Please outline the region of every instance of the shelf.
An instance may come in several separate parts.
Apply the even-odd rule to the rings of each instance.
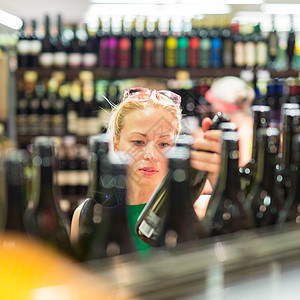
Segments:
[[[106,80],[121,79],[134,78],[141,77],[164,78],[170,79],[172,78],[176,78],[176,73],[179,71],[185,71],[189,73],[191,78],[211,77],[234,76],[240,76],[240,72],[246,68],[139,68],[96,68],[86,69],[88,68],[72,69],[36,68],[29,69],[27,68],[19,68],[15,73],[18,78],[22,77],[25,71],[31,70],[37,72],[41,78],[50,77],[53,72],[58,71],[63,71],[65,74],[67,80],[74,79],[78,77],[79,72],[85,70],[92,71],[94,75],[95,79],[108,79]],[[295,70],[289,69],[290,70],[282,71],[278,72],[274,70],[269,70],[272,78],[275,77],[279,77],[283,78],[290,77],[298,77],[299,72]]]
[[[27,135],[17,135],[17,139],[19,147],[25,147],[29,144],[31,143],[32,139],[33,138],[37,136],[46,136],[42,134],[35,135],[31,135],[29,134]],[[87,140],[88,136],[75,136],[76,138],[76,142],[80,144],[87,144]],[[60,138],[61,138],[68,135],[64,135],[62,136],[54,136]]]

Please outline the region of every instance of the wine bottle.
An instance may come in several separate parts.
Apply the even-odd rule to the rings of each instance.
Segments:
[[[165,22],[161,21],[155,23],[154,38],[154,65],[156,68],[160,68],[164,67],[165,57],[165,40],[167,32],[167,28],[164,28],[164,23]]]
[[[247,25],[247,32],[244,36],[244,40],[245,60],[245,65],[248,67],[254,67],[256,64],[256,45],[254,31],[254,27],[250,25]]]
[[[143,47],[142,60],[142,64],[144,68],[152,68],[154,65],[154,41],[153,37],[154,27],[154,23],[152,20],[148,19],[146,21],[146,25],[143,32]]]
[[[239,137],[237,132],[224,132],[222,135],[222,150],[220,174],[216,185],[214,189],[210,200],[207,209],[205,216],[201,223],[205,236],[212,236],[236,232],[242,230],[253,228],[253,222],[251,213],[245,203],[245,196],[241,188],[239,177],[239,169],[238,165],[239,157]]]
[[[24,150],[20,150],[16,149],[8,152],[5,157],[6,188],[6,196],[7,200],[6,207],[6,220],[5,231],[17,231],[21,233],[25,233],[26,231],[23,217],[26,207],[27,203],[26,194],[26,186],[24,174],[24,166],[28,161],[29,157],[29,153]]]
[[[256,45],[255,50],[255,57],[256,65],[259,66],[263,67],[267,66],[268,60],[268,50],[267,39],[262,35],[261,30],[260,24],[256,24],[254,28],[255,33],[254,34],[254,40]]]
[[[195,21],[191,23],[193,24],[193,25],[190,31],[190,32],[188,40],[185,34],[183,37],[179,37],[178,40],[178,59],[182,56],[181,52],[182,52],[181,48],[184,48],[180,45],[184,43],[184,42],[188,44],[188,49],[187,58],[188,66],[193,67],[198,67],[199,65],[199,57],[200,37],[199,39],[197,28],[194,27],[196,26]],[[186,63],[184,66],[181,61],[181,63],[177,65],[186,67]]]
[[[18,58],[18,67],[20,68],[24,67],[23,68],[29,67],[29,59],[30,43],[29,38],[26,33],[26,24],[24,20],[22,20],[22,26],[19,31],[18,36],[17,48]]]
[[[257,133],[260,128],[268,128],[270,120],[270,112],[271,110],[269,106],[263,105],[255,105],[251,107],[252,112],[253,126],[252,151],[251,160],[241,169],[242,173],[241,179],[242,183],[242,188],[246,196],[249,193],[254,179],[254,174],[256,173],[257,167],[258,146]]]
[[[294,29],[293,18],[293,14],[291,14],[290,17],[291,27],[288,35],[287,46],[287,54],[289,66],[292,67],[293,57],[294,57],[295,43],[296,38]]]
[[[202,68],[208,68],[210,65],[210,55],[211,41],[209,36],[208,27],[207,29],[204,23],[202,24],[200,23],[199,31],[200,43],[199,65]]]
[[[32,71],[27,71],[26,74],[26,88],[25,93],[26,91],[25,97],[27,98],[28,104],[28,129],[30,133],[34,135],[38,134],[39,130],[39,113],[40,103],[36,93],[36,86],[38,74],[36,72]]]
[[[82,260],[86,261],[128,253],[136,251],[129,231],[126,208],[126,168],[127,164],[120,153],[116,156],[108,156],[103,153],[97,156],[97,170],[96,179],[98,185],[93,193],[95,199],[87,199],[83,206],[79,222],[80,225],[78,247],[78,252]]]
[[[29,134],[28,133],[28,108],[29,104],[27,99],[25,95],[26,95],[25,90],[25,84],[26,86],[25,80],[19,78],[18,83],[18,96],[16,112],[17,114],[17,120],[16,118],[17,124],[17,131],[19,135]]]
[[[289,88],[289,92],[288,103],[291,103],[300,105],[300,91],[299,86],[296,79],[294,78],[290,78],[292,79],[287,79],[288,86]]]
[[[83,54],[83,47],[78,37],[77,32],[80,30],[78,29],[77,28],[77,24],[73,24],[72,27],[73,33],[73,37],[71,41],[70,40],[68,59],[68,66],[71,68],[79,68],[82,66]]]
[[[199,228],[197,228],[197,218],[194,211],[189,191],[189,150],[184,147],[177,147],[168,152],[169,166],[169,172],[157,189],[156,189],[137,220],[136,227],[136,233],[145,243],[156,247],[161,246],[174,247],[179,243],[191,240],[196,239]]]
[[[178,45],[178,41],[177,37],[173,34],[172,20],[170,20],[169,25],[169,29],[168,36],[165,41],[165,63],[166,67],[176,67],[177,65],[177,61]]]
[[[117,24],[111,17],[110,22],[110,32],[108,40],[108,67],[113,68],[118,66],[118,60],[119,62],[118,55],[118,35],[120,34],[120,30],[118,22]]]
[[[110,28],[108,23],[104,22],[99,18],[99,27],[97,32],[97,36],[99,43],[99,52],[98,54],[99,60],[98,62],[100,67],[108,67],[108,50],[109,32],[109,28]]]
[[[67,104],[67,130],[69,134],[76,134],[78,125],[77,123],[78,115],[79,103],[81,99],[81,84],[79,79],[75,79],[70,85],[70,89],[69,98]]]
[[[282,209],[283,199],[274,187],[276,166],[278,165],[278,157],[279,139],[280,137],[278,128],[262,128],[257,132],[258,145],[257,170],[254,176],[254,182],[252,187],[246,198],[246,202],[251,208],[254,220],[255,227],[261,227],[275,224],[277,221],[279,211]]]
[[[31,198],[25,213],[25,221],[26,228],[29,234],[45,242],[46,244],[66,253],[67,254],[71,254],[71,249],[69,239],[69,226],[67,218],[62,212],[59,206],[58,199],[59,192],[58,187],[54,183],[54,179],[56,175],[56,162],[54,148],[54,143],[51,138],[43,137],[35,137],[33,143],[33,156],[32,160],[34,176],[32,186]]]
[[[300,202],[300,184],[299,186],[300,178],[300,133],[294,135],[293,139],[292,148],[292,152],[290,172],[291,184],[291,189],[285,201],[283,208],[279,213],[277,224],[281,225],[282,227],[284,223],[291,222],[299,224],[300,220],[300,212],[299,208]]]
[[[272,28],[270,32],[269,31],[268,42],[268,51],[270,62],[270,67],[273,68],[274,68],[275,60],[278,54],[279,39],[277,33],[275,26],[275,17],[276,16],[272,15]]]
[[[60,14],[58,14],[57,19],[57,29],[58,31],[55,39],[54,56],[54,66],[58,68],[64,68],[67,66],[68,62],[68,56],[67,49],[69,45],[68,46],[68,42],[66,39],[63,35],[62,28],[62,18]]]
[[[234,27],[234,33],[233,37],[234,43],[234,66],[237,67],[244,67],[245,65],[245,52],[244,41],[242,33],[241,27],[237,22]]]
[[[28,67],[38,67],[39,63],[39,56],[42,50],[42,43],[40,39],[37,34],[36,27],[36,20],[32,20],[32,32],[29,38],[29,58]]]
[[[133,67],[138,68],[142,67],[142,62],[143,42],[143,35],[142,35],[144,28],[144,19],[138,18],[136,18],[133,30],[132,31],[132,46],[133,44],[132,59]]]
[[[219,27],[218,29],[214,23],[213,26],[210,31],[211,46],[210,51],[210,67],[215,68],[220,68],[222,65],[222,50],[223,46],[221,37],[220,36],[220,32]]]
[[[97,47],[97,43],[96,34],[89,31],[88,25],[86,22],[85,26],[85,30],[87,38],[86,39],[85,44],[83,48],[83,52],[82,63],[83,67],[87,68],[91,68],[96,67],[98,62],[98,58],[97,51],[98,51]]]
[[[222,29],[221,31],[221,35],[223,47],[222,52],[223,50],[222,57],[223,61],[222,62],[224,67],[227,68],[231,68],[233,65],[233,43],[232,30],[230,24],[230,22],[226,19]]]
[[[131,66],[132,62],[132,46],[130,37],[130,33],[131,27],[126,20],[127,19],[123,19],[122,22],[121,35],[119,40],[118,49],[118,57],[119,61],[118,62],[118,66],[121,68],[128,68]]]
[[[51,34],[50,33],[50,20],[48,15],[46,15],[45,18],[45,34],[42,40],[42,51],[40,55],[39,56],[39,64],[40,66],[45,68],[49,68],[53,66],[54,55],[53,54],[53,38]]]

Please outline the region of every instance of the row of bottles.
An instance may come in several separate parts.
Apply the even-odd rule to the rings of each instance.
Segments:
[[[19,135],[46,135],[61,136],[67,134],[71,135],[84,136],[92,135],[104,131],[107,126],[112,106],[120,101],[122,94],[127,88],[133,87],[135,83],[134,79],[115,80],[111,81],[94,78],[92,73],[88,71],[79,72],[79,77],[71,81],[66,81],[64,72],[54,72],[51,78],[39,78],[37,73],[33,71],[27,71],[22,78],[18,80],[17,118],[17,130]],[[300,103],[299,78],[271,78],[263,79],[257,78],[256,83],[252,81],[248,83],[255,88],[256,97],[252,105],[261,104],[271,106],[271,127],[278,127],[281,107],[285,103]],[[213,82],[214,78],[202,78],[193,80],[161,80],[167,88],[181,95],[182,99],[182,108],[184,116],[196,116],[199,120],[199,126],[205,116],[213,117],[213,110],[205,98],[205,94]]]
[[[238,166],[239,150],[237,128],[226,119],[222,120],[222,148],[221,169],[218,181],[213,191],[204,220],[198,220],[193,209],[193,191],[190,184],[191,177],[190,154],[192,139],[184,142],[181,138],[178,145],[168,153],[169,163],[169,171],[167,176],[151,198],[141,214],[136,225],[137,235],[149,245],[173,247],[180,243],[200,238],[235,232],[241,230],[278,224],[282,225],[289,221],[299,223],[299,181],[300,109],[298,104],[287,103],[282,106],[281,121],[279,128],[270,128],[271,108],[265,105],[253,106],[254,129],[253,144],[253,156],[251,162],[240,171]],[[14,154],[13,158],[17,168],[10,164],[5,167],[2,159],[0,167],[1,184],[5,186],[2,197],[6,198],[1,204],[6,203],[6,208],[1,208],[2,220],[4,228],[24,226],[22,224],[8,225],[8,221],[24,221],[25,231],[82,260],[94,259],[136,251],[129,231],[126,210],[126,157],[120,153],[118,157],[109,154],[109,139],[105,133],[89,138],[88,145],[89,152],[88,157],[89,183],[84,206],[86,213],[80,222],[79,239],[70,249],[66,219],[57,204],[58,186],[55,182],[55,169],[58,164],[53,138],[38,137],[33,140],[32,171],[32,182],[29,201],[25,200],[23,172],[19,165],[23,162],[21,153]],[[147,214],[151,214],[151,218],[146,218]],[[201,191],[198,185],[198,196]],[[27,162],[30,157],[25,155]],[[19,201],[16,206],[13,201]]]
[[[288,60],[288,67],[296,67],[295,61],[300,54],[295,42],[296,38],[291,18],[291,29],[287,38],[287,45],[284,49],[280,48],[278,35],[274,26],[270,32],[262,33],[259,24],[253,25],[244,25],[236,23],[230,24],[229,18],[221,17],[215,18],[209,17],[199,20],[195,19],[189,20],[163,20],[155,21],[151,19],[137,18],[133,21],[125,18],[121,20],[112,18],[108,20],[104,18],[99,20],[99,25],[96,32],[92,32],[87,26],[83,27],[73,23],[72,28],[64,28],[60,14],[54,31],[51,26],[49,16],[45,16],[43,37],[37,33],[37,25],[35,20],[28,26],[24,23],[20,31],[17,46],[19,67],[31,68],[40,66],[46,68],[54,67],[59,68],[92,68],[96,67],[111,68],[160,68],[169,67],[226,68],[251,66],[267,66],[275,69],[282,59]]]

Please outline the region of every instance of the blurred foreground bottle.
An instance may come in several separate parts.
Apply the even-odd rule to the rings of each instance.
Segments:
[[[58,187],[54,182],[56,174],[56,162],[54,148],[54,143],[52,139],[47,137],[36,137],[33,142],[33,156],[32,160],[33,170],[33,177],[31,197],[27,210],[25,213],[25,223],[27,231],[33,236],[44,241],[49,245],[66,253],[67,254],[71,254],[71,248],[69,240],[69,226],[67,217],[64,215],[59,206],[58,199]]]
[[[300,222],[300,184],[299,186],[300,178],[300,134],[296,134],[293,139],[293,146],[291,166],[290,170],[291,184],[291,189],[289,194],[285,201],[283,209],[280,211],[278,219],[278,225],[282,225],[287,222],[291,222],[299,224]]]
[[[241,188],[241,184],[239,178],[239,169],[238,165],[239,157],[239,137],[237,132],[224,132],[222,135],[222,154],[220,175],[209,202],[205,217],[202,221],[202,227],[206,236],[212,236],[235,232],[245,229],[249,229],[253,227],[253,221],[251,213],[245,202],[245,197]]]
[[[24,173],[25,164],[26,164],[29,158],[29,154],[24,150],[11,150],[6,154],[5,159],[6,186],[6,205],[7,209],[5,230],[13,231],[17,231],[22,233],[26,232],[23,216],[27,205],[26,192],[26,185]]]
[[[251,107],[252,112],[253,124],[253,132],[252,151],[252,155],[251,159],[248,164],[242,168],[242,176],[241,180],[242,184],[242,188],[244,191],[245,195],[247,195],[252,185],[252,183],[257,167],[258,146],[257,133],[260,128],[265,128],[269,127],[270,117],[270,112],[271,110],[269,106],[261,105],[255,105]]]
[[[246,202],[251,208],[256,228],[257,227],[271,225],[275,224],[280,210],[283,204],[283,200],[275,187],[275,173],[278,162],[279,132],[278,128],[262,128],[257,132],[258,145],[257,168],[251,188],[246,198]]]
[[[189,241],[197,238],[200,229],[198,221],[194,211],[189,188],[189,169],[190,159],[189,150],[184,147],[176,147],[168,152],[169,166],[169,172],[161,183],[154,192],[151,198],[146,205],[139,217],[136,224],[136,233],[145,243],[156,247],[161,246],[174,247],[179,243]]]

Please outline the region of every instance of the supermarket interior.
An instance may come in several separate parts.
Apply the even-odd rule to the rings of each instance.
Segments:
[[[294,0],[75,0],[53,1],[33,0],[0,0],[0,257],[0,299],[208,299],[300,299],[297,287],[300,269],[300,84],[300,0]]]

